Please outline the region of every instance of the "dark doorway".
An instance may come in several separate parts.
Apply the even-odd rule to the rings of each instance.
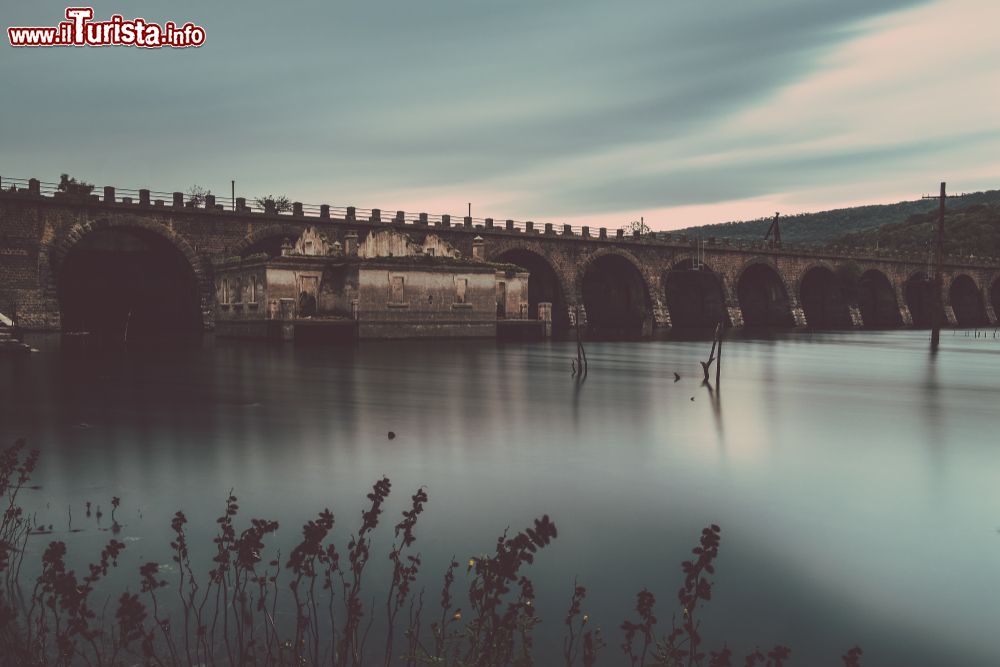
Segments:
[[[96,231],[87,235],[71,249],[59,268],[57,283],[63,330],[67,332],[88,332],[108,341],[124,341],[127,332],[128,340],[199,333],[201,329],[200,299],[196,276],[185,256],[169,241],[153,233],[141,229],[116,228]]]
[[[628,260],[618,255],[610,254],[599,257],[588,266],[582,282],[583,299],[587,314],[588,330],[594,336],[604,338],[636,338],[642,335],[651,315],[650,301],[644,281],[637,267]]]
[[[792,327],[794,323],[790,308],[789,298],[780,277],[775,270],[765,264],[754,264],[745,270],[738,280],[737,293],[743,316],[745,327]]]

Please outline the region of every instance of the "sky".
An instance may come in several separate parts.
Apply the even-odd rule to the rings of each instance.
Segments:
[[[97,185],[176,191],[198,184],[226,197],[235,178],[238,196],[282,195],[308,203],[464,215],[469,202],[474,216],[618,228],[641,216],[654,230],[909,199],[935,192],[942,180],[956,193],[1000,188],[1000,3],[995,0],[638,0],[630,2],[498,0],[220,2],[94,2],[95,21],[116,13],[155,22],[197,23],[207,31],[205,45],[190,49],[86,48],[12,48],[3,34],[0,59],[0,176],[56,181],[63,171]],[[1,26],[57,25],[67,5],[36,0],[4,7]]]

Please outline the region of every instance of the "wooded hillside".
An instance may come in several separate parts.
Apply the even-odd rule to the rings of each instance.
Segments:
[[[831,244],[872,247],[878,243],[879,247],[912,250],[924,249],[931,236],[933,224],[937,215],[937,201],[921,199],[885,205],[871,205],[789,216],[780,218],[782,242],[821,245]],[[973,254],[980,256],[1000,256],[1000,189],[949,198],[946,219],[946,251],[950,253]],[[686,228],[673,233],[708,238],[743,240],[762,240],[771,222],[770,218],[724,223]]]

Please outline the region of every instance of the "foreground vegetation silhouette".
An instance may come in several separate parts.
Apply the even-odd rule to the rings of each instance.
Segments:
[[[266,541],[279,529],[276,521],[254,518],[240,530],[238,498],[230,491],[213,540],[211,568],[203,577],[196,574],[186,530],[187,516],[177,511],[171,523],[172,566],[147,561],[138,568],[138,592],[123,591],[115,598],[99,591],[127,545],[112,537],[82,577],[66,566],[66,543],[52,540],[44,550],[40,572],[31,584],[21,581],[26,542],[50,531],[37,527],[18,502],[40,457],[20,440],[0,456],[0,496],[6,500],[0,528],[0,569],[6,584],[0,591],[0,662],[4,665],[391,665],[518,666],[534,664],[534,630],[538,623],[533,584],[525,573],[537,554],[557,537],[556,525],[545,515],[516,535],[501,534],[491,554],[449,563],[435,601],[414,588],[422,563],[415,549],[417,523],[429,498],[425,489],[417,489],[393,530],[389,587],[376,597],[364,592],[364,574],[372,559],[371,544],[392,486],[384,477],[373,484],[360,524],[342,551],[329,538],[336,519],[326,508],[302,527],[302,539],[287,556],[265,559]],[[636,619],[622,622],[619,652],[607,645],[600,630],[584,611],[587,589],[575,583],[563,625],[562,660],[566,666],[606,664],[725,667],[738,664],[782,667],[792,655],[788,646],[777,646],[766,652],[755,648],[738,663],[731,648],[705,649],[698,612],[712,598],[714,566],[722,530],[714,524],[703,529],[692,560],[681,563],[684,577],[669,630],[658,632],[654,594],[644,589],[636,595]],[[861,649],[854,647],[840,658],[847,667],[860,665]],[[458,600],[457,575],[465,569],[465,601]],[[113,513],[112,536],[121,529]]]

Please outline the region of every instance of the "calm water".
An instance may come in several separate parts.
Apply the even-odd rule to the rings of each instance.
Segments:
[[[367,343],[348,350],[282,347],[208,339],[192,350],[107,357],[63,351],[53,337],[30,339],[40,353],[1,360],[0,436],[5,444],[22,435],[43,452],[36,490],[26,500],[84,562],[93,560],[108,536],[82,515],[85,500],[104,506],[106,526],[110,496],[120,496],[130,559],[122,562],[135,589],[134,564],[167,557],[169,517],[179,508],[195,517],[194,538],[207,557],[213,524],[229,488],[235,487],[246,521],[253,515],[280,520],[285,554],[305,521],[326,506],[338,515],[337,539],[355,529],[368,486],[383,473],[393,481],[392,523],[418,485],[426,485],[431,499],[416,532],[434,598],[447,560],[486,552],[505,527],[520,529],[547,512],[559,527],[559,537],[531,566],[545,627],[558,638],[575,576],[591,591],[584,609],[605,631],[607,664],[618,664],[619,627],[644,585],[657,595],[660,623],[667,626],[682,579],[679,566],[708,522],[723,526],[714,598],[703,614],[707,643],[749,650],[755,645],[790,644],[797,665],[833,665],[856,642],[871,665],[1000,665],[1000,417],[1000,340],[945,333],[936,359],[927,353],[928,332],[851,333],[731,341],[725,347],[722,395],[718,404],[700,383],[698,360],[707,357],[706,342],[590,343],[590,375],[582,385],[570,378],[571,343],[500,345],[490,342]],[[367,571],[374,579],[391,571],[381,553]],[[67,505],[71,505],[77,532],[69,534]],[[34,556],[49,538],[32,538]]]

